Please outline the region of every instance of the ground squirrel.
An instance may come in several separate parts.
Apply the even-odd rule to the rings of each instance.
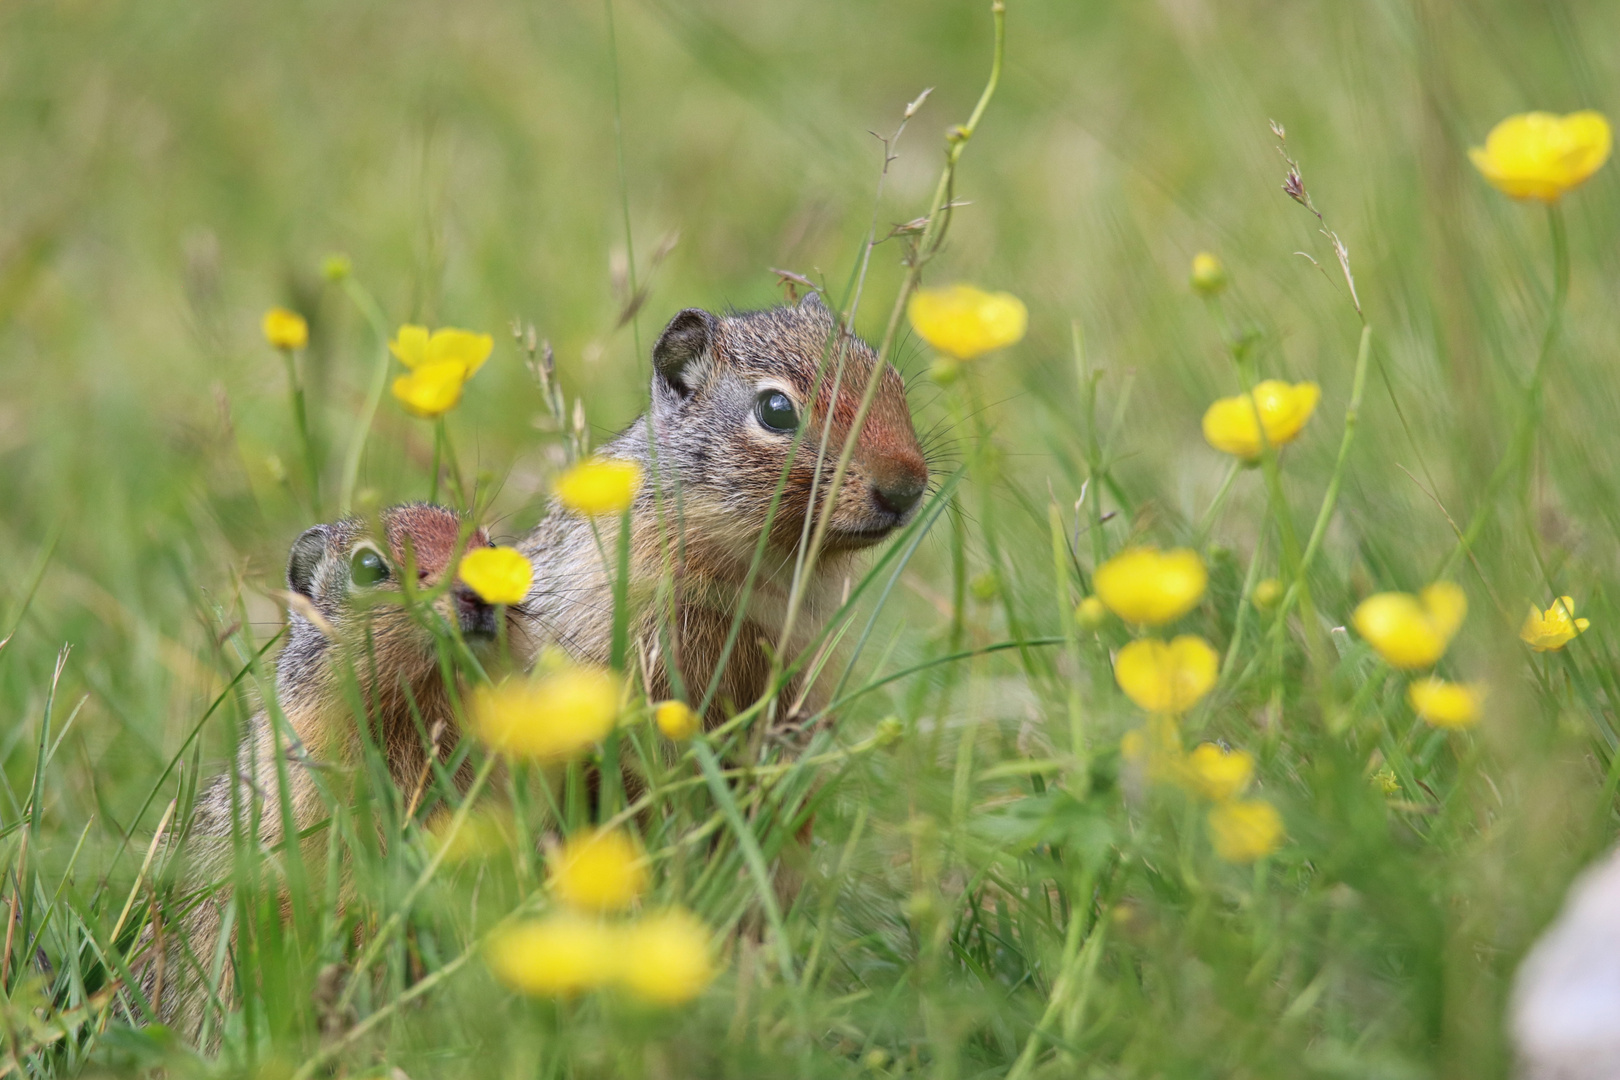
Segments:
[[[647,478],[631,510],[631,594],[637,605],[632,631],[655,699],[673,695],[672,665],[692,704],[697,704],[716,670],[769,509],[790,453],[793,460],[743,626],[719,683],[717,702],[740,709],[761,697],[784,622],[790,586],[814,487],[818,513],[873,372],[881,380],[834,507],[822,552],[792,640],[780,651],[786,660],[799,654],[838,600],[834,591],[854,553],[882,540],[911,518],[928,486],[929,468],[913,428],[904,382],[866,343],[844,329],[815,293],[794,305],[722,316],[691,308],[674,316],[654,346],[650,409],[599,451],[603,457],[636,461]],[[552,500],[547,516],[519,545],[537,569],[526,605],[540,640],[553,641],[578,658],[600,663],[609,660],[613,586],[602,555],[616,550],[617,520],[588,521]],[[672,632],[659,633],[666,603],[648,603],[667,565],[674,581]],[[785,706],[798,698],[798,686],[790,684],[780,696]],[[792,448],[801,424],[807,431],[796,452]]]
[[[441,662],[445,628],[455,627],[473,655],[486,665],[498,658],[496,611],[456,578],[431,604],[412,610],[402,603],[402,577],[413,572],[417,591],[433,592],[455,568],[463,551],[491,544],[483,529],[469,529],[455,512],[429,504],[407,504],[383,510],[376,525],[354,517],[308,529],[293,543],[288,564],[289,635],[278,659],[273,697],[286,725],[275,724],[268,709],[259,710],[242,736],[233,773],[218,777],[199,799],[187,849],[193,881],[218,883],[230,875],[234,774],[241,835],[247,835],[257,814],[257,838],[262,848],[278,844],[284,836],[278,763],[285,767],[288,803],[298,832],[320,822],[330,810],[317,784],[332,785],[362,760],[362,736],[353,704],[363,700],[372,738],[385,756],[392,782],[414,804],[429,779],[428,747],[435,744],[442,760],[452,753],[460,736]],[[217,893],[186,914],[178,933],[145,973],[146,993],[158,997],[158,1013],[189,1037],[197,1036],[206,1000],[196,966],[211,963],[226,893]],[[506,610],[506,642],[517,656],[531,653],[521,607]],[[439,633],[428,620],[445,620]],[[222,985],[232,981],[228,964]],[[192,958],[179,953],[183,942]]]

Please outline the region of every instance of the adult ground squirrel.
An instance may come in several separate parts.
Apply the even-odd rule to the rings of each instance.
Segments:
[[[288,562],[289,634],[278,660],[273,698],[284,723],[274,720],[268,706],[253,717],[241,740],[233,773],[218,777],[198,800],[188,850],[193,881],[216,883],[229,877],[232,856],[233,786],[238,835],[254,834],[261,848],[276,845],[283,839],[282,781],[297,833],[327,817],[330,803],[319,786],[336,787],[363,758],[363,737],[354,706],[362,703],[370,734],[386,759],[391,779],[411,810],[430,778],[429,746],[446,759],[460,736],[441,660],[446,631],[453,625],[474,656],[487,665],[498,657],[497,612],[454,576],[461,552],[490,543],[483,529],[469,529],[455,512],[427,504],[407,504],[383,510],[376,525],[354,517],[308,529],[293,544]],[[197,1036],[206,999],[202,971],[212,962],[226,894],[217,893],[191,910],[166,948],[157,949],[143,981],[160,1014],[189,1037]],[[531,654],[522,610],[507,609],[505,635],[514,655]],[[430,606],[402,604],[403,578],[414,576],[414,589],[430,594],[451,578]],[[226,965],[221,986],[229,988],[232,974]]]
[[[599,451],[601,456],[637,462],[647,478],[631,510],[631,595],[637,606],[632,629],[655,699],[673,695],[672,666],[691,703],[697,705],[718,666],[755,551],[790,453],[793,461],[770,531],[768,550],[749,597],[746,619],[718,684],[717,701],[734,709],[750,705],[765,691],[772,651],[789,660],[800,653],[838,600],[835,590],[855,553],[884,539],[911,518],[928,486],[929,470],[914,430],[902,378],[865,343],[844,329],[815,293],[795,305],[721,316],[691,308],[674,316],[654,346],[650,409]],[[578,658],[603,663],[610,658],[613,584],[603,556],[616,550],[617,521],[590,522],[553,501],[545,518],[519,545],[536,567],[535,584],[525,604],[540,640],[554,641]],[[780,644],[794,567],[813,493],[822,514],[831,480],[869,381],[880,380],[831,515],[820,560],[807,587],[793,640]],[[667,569],[675,595],[652,604],[654,589]],[[784,707],[798,699],[799,686],[790,683],[780,696]]]

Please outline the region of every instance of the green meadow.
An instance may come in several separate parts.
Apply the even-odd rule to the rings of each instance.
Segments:
[[[1499,120],[1528,110],[1620,112],[1620,6],[1604,0],[1004,0],[785,1],[781,0],[286,0],[278,4],[20,0],[0,9],[0,955],[0,1076],[699,1078],[1360,1078],[1478,1080],[1515,1075],[1508,1014],[1515,970],[1580,871],[1620,835],[1620,168],[1611,162],[1551,205],[1499,192],[1469,159]],[[229,883],[186,874],[197,800],[273,688],[290,544],[308,525],[431,495],[513,543],[541,519],[556,476],[646,407],[652,342],[679,309],[756,309],[802,294],[808,281],[903,373],[932,483],[915,521],[857,563],[818,672],[832,721],[797,752],[742,724],[680,743],[663,739],[633,681],[611,750],[646,780],[634,807],[593,806],[584,766],[502,765],[470,739],[460,753],[488,779],[469,800],[444,773],[412,800],[367,755],[326,765],[330,811],[303,850],[238,842]],[[707,929],[713,978],[689,1001],[659,1006],[613,987],[557,997],[516,991],[490,968],[503,932],[554,911],[555,843],[606,815],[636,836],[649,874],[637,911],[684,907]],[[201,1052],[156,1019],[139,975],[191,906],[230,884],[233,936],[199,964],[214,988]],[[385,347],[404,323],[493,334],[495,349],[438,431],[380,389],[403,370]],[[1017,296],[1029,313],[1021,341],[948,365],[903,314],[911,290],[960,283]],[[1242,460],[1205,440],[1205,410],[1267,378],[1320,387],[1308,421]],[[1208,580],[1159,619],[1119,612],[1166,589],[1166,568],[1139,569],[1110,597],[1098,567],[1143,547],[1188,551]],[[301,433],[284,357],[260,331],[272,306],[307,319]],[[1526,614],[1567,596],[1589,628],[1540,652],[1520,638]],[[1444,586],[1373,627],[1363,601]],[[529,335],[553,350],[555,396],[536,383]],[[1201,252],[1218,256],[1225,282],[1189,280]]]

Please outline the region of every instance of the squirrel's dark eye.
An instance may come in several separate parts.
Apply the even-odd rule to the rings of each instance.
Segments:
[[[354,554],[351,560],[351,580],[356,586],[365,587],[373,586],[389,579],[389,570],[387,564],[379,553],[369,548],[362,548]]]
[[[796,430],[799,420],[797,413],[790,398],[784,392],[773,390],[766,390],[759,395],[756,405],[756,415],[762,425],[768,429],[780,433],[788,433]]]

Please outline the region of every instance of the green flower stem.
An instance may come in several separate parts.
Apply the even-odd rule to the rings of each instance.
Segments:
[[[319,483],[319,467],[314,444],[309,429],[304,389],[298,372],[296,350],[285,348],[281,350],[286,366],[290,396],[304,460],[312,512],[317,519],[322,517]]]
[[[1102,564],[1107,554],[1103,529],[1102,494],[1105,472],[1103,448],[1098,433],[1096,418],[1097,386],[1103,372],[1092,370],[1085,354],[1081,325],[1077,319],[1071,322],[1071,336],[1086,428],[1086,457],[1088,472],[1089,497],[1086,501],[1089,507],[1093,568]]]
[[[1301,559],[1299,579],[1291,583],[1278,607],[1279,623],[1299,597],[1304,578],[1320,549],[1337,503],[1359,419],[1359,412],[1369,367],[1371,327],[1364,324],[1358,348],[1353,377],[1351,398],[1346,413],[1340,446],[1334,468],[1314,525]]]
[[[1252,597],[1258,576],[1264,544],[1257,544],[1250,560],[1238,601],[1238,609],[1235,617],[1232,638],[1220,669],[1218,681],[1224,685],[1233,670],[1244,636],[1250,610],[1253,605]]]
[[[442,454],[445,436],[444,421],[442,416],[435,421],[434,430],[434,440],[431,470],[430,491],[428,501],[432,503],[437,503]]]
[[[1560,328],[1568,290],[1570,265],[1566,228],[1560,204],[1554,202],[1547,208],[1553,258],[1554,281],[1547,326],[1525,395],[1525,402],[1507,452],[1489,478],[1467,527],[1436,575],[1437,580],[1446,578],[1477,540],[1494,505],[1495,496],[1509,479],[1517,474],[1530,457],[1539,427],[1546,366]]]
[[[1055,592],[1059,619],[1064,628],[1065,648],[1074,669],[1074,678],[1059,681],[1066,685],[1066,704],[1070,724],[1071,750],[1074,757],[1077,786],[1084,784],[1086,755],[1085,727],[1079,687],[1079,676],[1083,666],[1069,585],[1070,579],[1070,558],[1061,511],[1054,502],[1048,507],[1055,577]]]
[[[376,339],[379,352],[379,361],[361,413],[360,422],[355,428],[344,462],[338,510],[342,513],[351,512],[366,443],[386,386],[391,355],[388,346],[389,335],[385,318],[379,306],[369,293],[351,274],[343,278],[344,291],[366,319]]]
[[[1245,388],[1262,445],[1260,464],[1270,499],[1272,516],[1277,526],[1283,573],[1293,582],[1291,588],[1297,595],[1308,650],[1315,661],[1321,658],[1323,646],[1317,613],[1304,574],[1304,561],[1292,513],[1283,490],[1276,449],[1269,441],[1254,394],[1257,382],[1253,363],[1239,351],[1234,354]],[[1285,624],[1284,612],[1279,612],[1278,626]]]
[[[1202,547],[1238,476],[1244,468],[1244,462],[1240,459],[1234,459],[1210,504],[1197,526],[1195,547]]]

